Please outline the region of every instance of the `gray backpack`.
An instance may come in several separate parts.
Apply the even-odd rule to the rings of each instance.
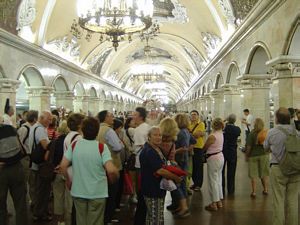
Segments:
[[[282,173],[287,176],[296,174],[300,174],[300,139],[297,135],[297,133],[295,129],[294,128],[292,133],[290,133],[285,129],[281,127],[277,127],[278,129],[284,133],[287,137],[287,138],[284,144],[285,144],[285,151],[282,159],[279,163],[279,169],[280,167]]]

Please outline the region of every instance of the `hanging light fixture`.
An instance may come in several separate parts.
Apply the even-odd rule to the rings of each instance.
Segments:
[[[86,38],[89,42],[93,33],[99,33],[100,35],[99,41],[103,42],[105,35],[107,40],[111,40],[116,51],[120,41],[126,39],[124,38],[127,34],[129,42],[132,40],[132,34],[143,31],[151,27],[152,23],[153,7],[153,0],[78,0],[77,9],[77,13],[79,17],[78,21],[74,20],[71,28],[71,32],[76,38],[81,39],[83,32],[81,28],[87,31]]]

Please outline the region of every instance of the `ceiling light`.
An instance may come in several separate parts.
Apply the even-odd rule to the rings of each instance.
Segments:
[[[119,45],[119,41],[123,40],[125,35],[127,35],[130,42],[132,38],[132,34],[148,29],[152,24],[153,8],[154,8],[152,0],[78,0],[77,7],[77,13],[79,17],[78,21],[74,20],[71,29],[71,33],[78,39],[82,37],[83,33],[81,28],[87,31],[86,38],[89,42],[93,33],[99,33],[100,35],[99,41],[102,42],[105,35],[107,40],[111,40],[116,51]]]

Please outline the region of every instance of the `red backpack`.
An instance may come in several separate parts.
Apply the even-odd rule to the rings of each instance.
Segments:
[[[102,158],[102,154],[104,150],[104,145],[102,143],[98,143],[98,146],[99,152]],[[73,142],[71,148],[72,146],[72,152],[73,152],[77,143],[77,141],[75,141]]]

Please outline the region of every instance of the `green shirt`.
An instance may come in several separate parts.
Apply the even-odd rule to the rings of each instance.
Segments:
[[[250,152],[249,157],[260,156],[266,154],[265,149],[264,151],[263,145],[259,145],[257,142],[257,133],[255,133],[254,134],[253,129],[249,134],[246,141],[246,145],[251,147],[251,151]]]
[[[64,156],[70,161],[72,162],[73,172],[73,181],[71,191],[71,196],[87,199],[93,199],[104,198],[108,197],[107,180],[106,172],[104,168],[104,164],[111,159],[110,151],[106,145],[104,145],[104,150],[101,156],[98,145],[99,142],[95,140],[90,140],[82,139],[78,140],[73,151],[72,150],[72,146],[70,145]]]

